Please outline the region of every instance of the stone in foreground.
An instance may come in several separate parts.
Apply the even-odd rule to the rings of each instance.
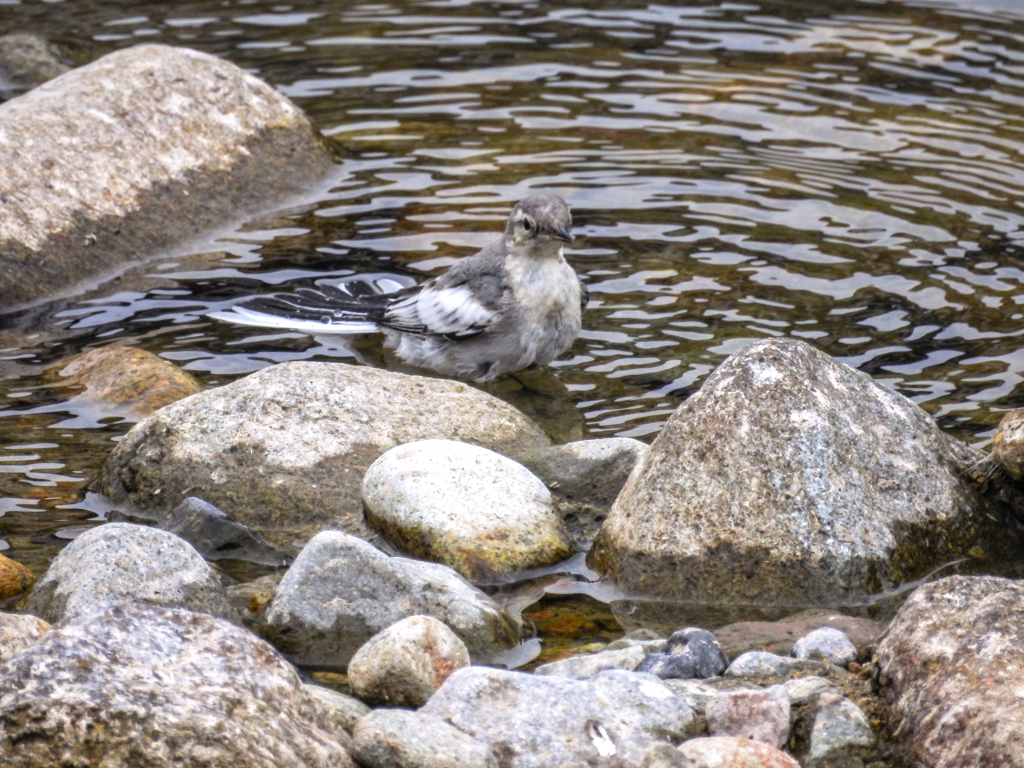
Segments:
[[[348,665],[347,672],[352,689],[360,699],[374,705],[415,708],[421,706],[455,670],[470,665],[470,657],[465,645],[445,624],[430,616],[411,616],[392,625],[373,637],[356,652]]]
[[[217,575],[190,544],[172,534],[148,527],[124,523],[109,523],[84,532],[59,553],[27,598],[26,610],[51,622],[78,616],[105,602],[127,600],[172,607],[180,607],[233,620],[237,618]]]
[[[97,277],[246,214],[252,214],[312,186],[331,170],[331,159],[308,119],[296,106],[270,86],[224,60],[195,50],[157,45],[141,45],[112,53],[60,76],[0,106],[0,290],[7,310]]]
[[[167,406],[134,427],[116,446],[102,471],[101,488],[114,501],[151,514],[167,512],[188,496],[198,496],[282,547],[326,528],[339,528],[372,541],[377,537],[364,522],[361,498],[362,474],[382,453],[400,444],[431,438],[459,439],[512,457],[551,443],[539,428],[512,407],[462,383],[342,364],[295,362],[275,365],[232,383]]]
[[[588,562],[611,578],[624,593],[684,605],[778,606],[780,615],[787,605],[841,605],[921,577],[939,565],[983,553],[997,564],[1017,543],[999,510],[981,497],[960,471],[981,455],[942,433],[930,417],[915,404],[801,341],[776,339],[756,343],[729,357],[707,380],[699,391],[676,410],[625,485],[596,541]]]
[[[180,768],[184,766],[231,766],[235,768],[279,768],[287,765],[308,768],[355,768],[345,746],[349,738],[315,699],[306,693],[294,669],[264,642],[226,621],[188,611],[134,603],[113,603],[50,630],[39,642],[20,652],[0,668],[0,763],[7,768],[40,768],[44,766],[100,766],[107,768]]]
[[[741,738],[724,736],[692,739],[681,744],[678,749],[688,761],[685,765],[689,768],[767,768],[801,768],[796,760],[772,746],[756,741]]]
[[[336,531],[325,531],[309,542],[283,577],[259,630],[280,650],[299,664],[339,668],[346,666],[356,651],[371,637],[404,618],[418,614],[429,615],[445,623],[466,645],[475,662],[495,661],[519,641],[519,632],[512,618],[492,600],[445,566],[388,556],[361,539]]]
[[[843,667],[852,662],[856,661],[858,655],[857,648],[846,634],[839,630],[831,627],[822,627],[797,640],[793,648],[793,654],[796,658],[823,661],[827,661]]]
[[[441,718],[489,747],[503,768],[604,768],[639,764],[647,748],[657,741],[672,740],[678,742],[684,738],[693,721],[693,712],[652,675],[617,670],[602,672],[592,680],[583,681],[551,676],[539,676],[473,666],[456,671],[420,711]]]
[[[924,768],[1018,768],[1024,765],[1024,660],[1024,583],[1000,578],[954,576],[918,588],[902,607],[880,645],[877,660],[881,680],[890,682],[881,691],[888,705],[893,738],[903,762]]]
[[[790,730],[790,702],[782,686],[772,686],[767,689],[722,693],[707,704],[705,712],[711,736],[731,736],[758,741],[777,747],[785,746]]]
[[[549,490],[528,469],[506,457],[481,447],[456,441],[435,439],[412,442],[388,450],[371,465],[363,480],[362,495],[367,522],[389,543],[408,556],[448,565],[473,583],[487,583],[519,572],[563,561],[575,552],[571,536],[554,508]]]
[[[440,719],[426,714],[396,709],[377,709],[359,721],[353,736],[353,751],[360,764],[368,768],[498,768],[496,758],[486,746]]]

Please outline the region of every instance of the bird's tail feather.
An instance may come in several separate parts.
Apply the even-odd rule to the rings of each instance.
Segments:
[[[390,298],[386,295],[372,294],[355,295],[349,290],[328,286],[319,289],[303,288],[291,294],[277,294],[250,299],[225,311],[210,313],[210,317],[247,326],[297,330],[310,333],[356,334],[376,332]]]

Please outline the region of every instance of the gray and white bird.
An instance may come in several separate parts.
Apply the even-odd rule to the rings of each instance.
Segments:
[[[572,243],[570,209],[564,201],[551,193],[527,197],[514,207],[502,238],[452,266],[445,274],[393,293],[360,295],[339,288],[301,289],[293,293],[254,298],[223,312],[210,313],[212,317],[244,325],[320,333],[347,334],[383,331],[386,343],[404,362],[451,376],[483,381],[538,365],[546,365],[570,348],[581,329],[581,317],[589,293],[563,255],[562,243]]]

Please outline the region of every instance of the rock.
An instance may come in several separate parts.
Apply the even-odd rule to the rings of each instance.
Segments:
[[[868,757],[870,748],[875,744],[875,737],[867,717],[863,713],[853,702],[844,697],[837,697],[821,705],[815,713],[811,729],[809,750],[804,759],[805,768],[813,768],[820,765],[833,765],[842,759],[851,760],[860,757]]]
[[[271,566],[284,566],[292,561],[291,556],[278,549],[244,525],[233,520],[220,509],[196,497],[188,497],[171,511],[168,516],[159,522],[160,527],[188,541],[202,555],[209,560],[233,559]]]
[[[589,681],[549,676],[540,676],[474,666],[457,670],[419,712],[440,718],[490,747],[503,768],[606,768],[639,763],[648,747],[656,741],[682,740],[693,722],[693,712],[652,675],[616,670],[606,671]]]
[[[900,610],[879,646],[877,662],[883,698],[887,702],[897,757],[907,764],[941,768],[966,766],[1012,768],[1024,765],[1024,696],[1024,583],[999,578],[952,576],[917,588]]]
[[[125,523],[109,523],[83,532],[59,553],[26,600],[26,611],[53,622],[78,616],[105,602],[123,600],[173,607],[181,607],[230,619],[237,618],[217,576],[197,552],[184,540],[164,531]]]
[[[804,706],[824,697],[834,697],[842,695],[840,687],[826,678],[813,675],[790,679],[781,685],[790,701],[791,708]]]
[[[670,678],[707,678],[721,675],[728,665],[728,661],[721,649],[717,640],[711,632],[697,628],[687,628],[673,633],[668,639],[665,652],[649,654],[639,668],[639,671],[649,672],[663,679]]]
[[[0,599],[6,599],[23,593],[35,584],[35,576],[28,568],[20,563],[0,554]]]
[[[373,705],[379,705],[416,708],[424,704],[454,671],[470,664],[470,656],[465,644],[444,624],[433,617],[416,615],[403,619],[375,635],[356,651],[348,665],[347,673],[353,690],[359,698]]]
[[[942,433],[928,415],[915,404],[801,341],[773,339],[752,344],[728,358],[685,403],[676,410],[623,488],[590,553],[588,564],[611,578],[623,592],[665,603],[728,606],[737,614],[750,606],[839,605],[882,592],[887,586],[916,580],[949,561],[985,553],[988,568],[1010,560],[1019,540],[999,512],[960,471],[982,455]]]
[[[639,768],[690,768],[692,761],[671,744],[666,742],[658,742],[647,748]]]
[[[11,34],[0,36],[0,97],[9,97],[19,92],[39,85],[68,71],[70,67],[60,59],[53,49],[44,39],[32,34]]]
[[[1006,472],[1014,481],[1021,481],[1024,477],[1024,409],[1015,409],[1005,414],[998,426],[993,438],[992,457]]]
[[[113,603],[76,617],[49,632],[0,667],[0,763],[9,768],[103,764],[104,768],[175,768],[188,765],[231,766],[235,768],[278,768],[285,765],[330,768],[355,768],[344,746],[349,741],[316,699],[306,694],[295,671],[263,641],[221,619],[184,610],[137,603]]]
[[[694,738],[679,745],[679,750],[689,762],[685,763],[690,768],[799,768],[797,761],[774,747],[757,741],[732,737]]]
[[[168,404],[202,391],[200,383],[176,366],[149,352],[129,347],[100,347],[85,352],[59,364],[51,369],[60,379],[59,384],[82,388],[86,390],[72,398],[77,407],[90,408],[99,418],[114,415],[137,420]]]
[[[800,638],[794,645],[793,654],[796,658],[830,662],[842,667],[856,660],[858,656],[857,648],[846,634],[837,629],[830,627],[822,627]]]
[[[845,671],[834,665],[819,661],[789,658],[761,651],[750,651],[736,658],[723,674],[730,677],[759,678],[770,678],[787,676],[795,672],[809,673],[816,675],[826,675],[832,672],[841,672]]]
[[[548,675],[573,678],[579,680],[594,678],[600,672],[610,669],[636,670],[645,659],[645,651],[640,645],[625,648],[608,650],[595,653],[578,655],[541,665],[535,668],[534,673],[538,675]]]
[[[691,678],[689,679],[666,679],[662,682],[679,698],[692,708],[696,715],[705,715],[708,704],[722,694],[746,691],[760,691],[761,687],[750,681],[720,678],[700,680]]]
[[[395,709],[380,709],[372,712],[360,721],[354,735],[354,753],[360,764],[369,768],[497,768],[497,762],[491,751],[484,745],[438,718],[426,714]]]
[[[885,624],[865,618],[857,618],[822,610],[808,610],[774,622],[761,622],[751,621],[734,623],[716,629],[715,634],[723,650],[729,658],[734,658],[749,650],[761,650],[784,656],[791,655],[794,641],[824,626],[832,627],[845,633],[857,648],[857,658],[868,655],[869,649],[881,635],[885,628]]]
[[[588,548],[633,468],[648,450],[647,444],[632,438],[613,437],[582,440],[541,449],[523,457],[522,462],[549,487],[560,512],[576,535],[578,544],[583,548]]]
[[[157,252],[300,192],[321,179],[332,167],[331,158],[306,116],[282,94],[224,59],[189,49],[155,45],[141,45],[113,52],[0,105],[0,269],[0,292],[8,309],[33,301]]]
[[[298,663],[313,666],[343,668],[362,645],[374,635],[405,617],[419,614],[432,616],[445,623],[466,645],[475,662],[495,660],[517,643],[520,635],[514,621],[497,604],[446,566],[387,556],[363,540],[336,531],[322,532],[309,542],[286,573],[265,615],[260,631],[283,652]]]
[[[332,526],[371,539],[376,538],[362,519],[361,486],[364,471],[385,451],[399,444],[430,438],[458,439],[512,456],[550,443],[540,430],[511,407],[464,384],[452,381],[393,373],[364,366],[324,363],[293,362],[275,365],[227,385],[165,407],[137,425],[118,443],[104,467],[100,488],[115,502],[165,513],[188,496],[199,496],[281,547]]]
[[[637,646],[643,648],[646,653],[655,653],[664,652],[666,644],[666,639],[657,633],[645,628],[641,628],[632,631],[605,646],[604,650],[612,650]]]
[[[347,733],[352,734],[358,722],[372,710],[358,699],[326,687],[312,684],[304,684],[303,688],[310,694],[319,700],[334,722],[341,726]]]
[[[708,703],[705,712],[711,736],[731,736],[758,741],[780,748],[788,742],[790,727],[790,702],[782,686],[775,685],[765,689],[722,693]]]
[[[19,651],[39,641],[50,627],[48,623],[34,616],[5,613],[0,613],[0,664],[6,661]]]
[[[506,457],[479,446],[448,440],[420,440],[392,448],[375,460],[363,478],[362,496],[367,522],[390,544],[408,556],[446,564],[474,583],[492,582],[529,569],[553,564],[568,558],[574,551],[571,536],[554,509],[549,490],[528,469]]]
[[[241,616],[247,626],[258,625],[261,621],[266,607],[273,598],[278,586],[284,575],[284,571],[278,570],[248,582],[244,582],[230,586],[226,591],[229,602]]]

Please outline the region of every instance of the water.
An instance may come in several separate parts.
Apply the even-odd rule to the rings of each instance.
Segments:
[[[593,299],[578,343],[554,368],[571,406],[563,417],[593,436],[653,437],[672,411],[731,353],[758,339],[781,336],[803,339],[914,399],[954,435],[984,447],[1004,411],[1024,404],[1018,385],[1024,370],[1024,11],[1017,2],[689,2],[685,4],[488,2],[465,0],[355,4],[240,2],[156,3],[0,2],[0,33],[34,31],[58,43],[79,64],[140,41],[183,45],[220,55],[267,80],[305,109],[336,150],[338,166],[330,184],[301,204],[235,226],[50,304],[0,320],[0,546],[39,573],[61,545],[106,514],[103,500],[87,491],[108,453],[131,421],[82,411],[49,368],[73,353],[108,343],[149,349],[213,386],[286,359],[378,361],[378,347],[228,326],[203,317],[247,295],[358,273],[386,273],[423,280],[493,239],[511,204],[534,189],[549,189],[571,201],[577,238],[567,256],[589,285]]]

